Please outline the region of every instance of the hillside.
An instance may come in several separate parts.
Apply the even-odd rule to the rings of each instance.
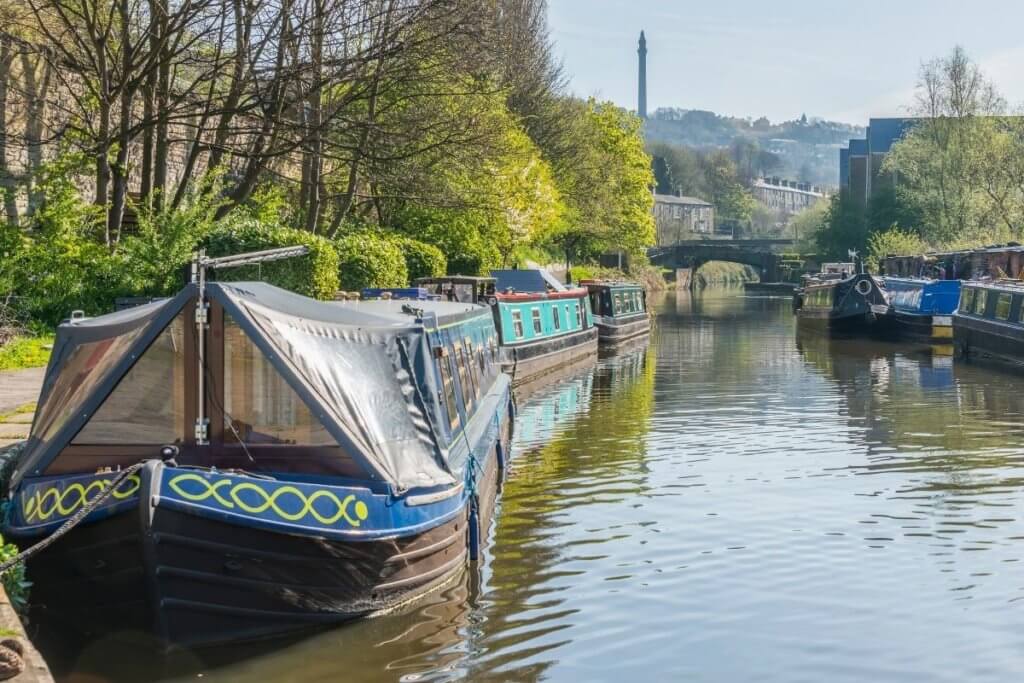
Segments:
[[[740,146],[757,148],[763,161],[763,172],[795,180],[833,187],[838,185],[838,149],[851,138],[865,135],[865,128],[849,124],[818,119],[805,119],[774,123],[763,117],[756,120],[724,116],[707,111],[663,108],[655,111],[645,123],[645,137],[649,143],[658,143],[702,149],[725,149]]]

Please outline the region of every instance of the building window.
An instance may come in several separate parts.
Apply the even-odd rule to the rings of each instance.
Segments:
[[[524,327],[520,310],[513,310],[511,314],[513,323],[513,331],[516,339],[522,338],[524,334]]]
[[[538,335],[542,334],[541,312],[538,306],[532,309],[532,316],[533,328],[534,334]]]

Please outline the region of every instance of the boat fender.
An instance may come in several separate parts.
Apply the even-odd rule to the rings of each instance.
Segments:
[[[479,560],[481,540],[481,524],[479,506],[479,496],[474,492],[470,498],[470,512],[468,529],[469,539],[469,560],[474,561]]]

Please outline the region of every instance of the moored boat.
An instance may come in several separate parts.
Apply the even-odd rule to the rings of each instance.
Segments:
[[[584,280],[579,283],[589,291],[590,304],[595,316],[595,323],[599,332],[599,341],[603,344],[619,344],[639,338],[649,334],[651,325],[649,312],[647,308],[646,293],[643,287],[636,283],[592,280]]]
[[[888,311],[888,301],[880,284],[872,275],[862,273],[844,278],[809,278],[794,296],[794,309],[799,326],[835,334],[866,334],[881,330],[880,320]]]
[[[910,278],[885,277],[883,281],[890,308],[886,315],[891,332],[897,338],[933,344],[951,344],[953,340],[952,317],[958,307],[960,296],[960,280],[937,280]]]
[[[991,282],[969,281],[962,283],[959,308],[953,317],[953,336],[956,355],[965,360],[990,360],[1016,366],[1024,366],[1024,283],[1004,280]]]
[[[27,546],[47,537],[72,517],[84,519],[28,561],[34,621],[87,639],[111,632],[148,632],[166,647],[200,647],[280,635],[341,622],[393,607],[446,584],[479,552],[491,516],[508,451],[512,408],[508,378],[498,371],[497,337],[489,310],[474,304],[390,301],[337,303],[315,301],[262,283],[206,283],[201,277],[172,298],[109,315],[71,321],[59,328],[30,437],[13,477],[4,534]]]
[[[474,278],[458,276],[419,279],[415,283],[444,300],[469,301],[490,304],[500,344],[499,358],[502,370],[510,374],[517,386],[535,379],[548,372],[597,354],[598,332],[593,321],[586,289],[579,288],[557,288],[537,270],[493,271],[493,278]]]

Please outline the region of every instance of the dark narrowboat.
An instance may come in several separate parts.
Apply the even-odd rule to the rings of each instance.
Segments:
[[[933,344],[953,344],[952,317],[959,304],[961,284],[959,280],[937,280],[910,278],[885,277],[883,281],[890,309],[886,315],[889,329],[896,338]]]
[[[457,276],[416,280],[416,285],[427,288],[443,300],[472,301],[490,304],[499,336],[501,368],[512,376],[516,386],[529,382],[554,369],[578,362],[582,359],[597,354],[598,332],[593,321],[586,290],[581,288],[558,289],[537,270],[493,271],[493,278],[473,278]]]
[[[953,317],[954,348],[957,356],[965,360],[990,360],[1017,366],[1024,366],[1024,283],[1012,281],[1000,281],[988,282],[968,281],[963,283],[959,308]]]
[[[888,311],[889,307],[886,295],[879,282],[870,274],[863,273],[842,279],[811,278],[805,281],[804,286],[794,295],[794,308],[799,326],[835,334],[865,334],[881,331],[880,320]]]
[[[29,439],[13,476],[4,533],[26,547],[50,535],[70,518],[93,506],[83,521],[29,560],[33,621],[86,640],[111,632],[151,632],[164,647],[194,648],[281,635],[337,623],[391,608],[446,584],[479,552],[495,503],[510,439],[512,408],[508,378],[498,370],[498,339],[489,309],[472,303],[387,301],[338,303],[316,301],[261,283],[206,283],[201,276],[173,298],[60,326]]]
[[[619,344],[639,338],[649,334],[651,325],[644,287],[634,283],[590,280],[584,280],[579,283],[589,291],[590,304],[595,316],[595,323],[599,332],[599,339],[602,344]]]

